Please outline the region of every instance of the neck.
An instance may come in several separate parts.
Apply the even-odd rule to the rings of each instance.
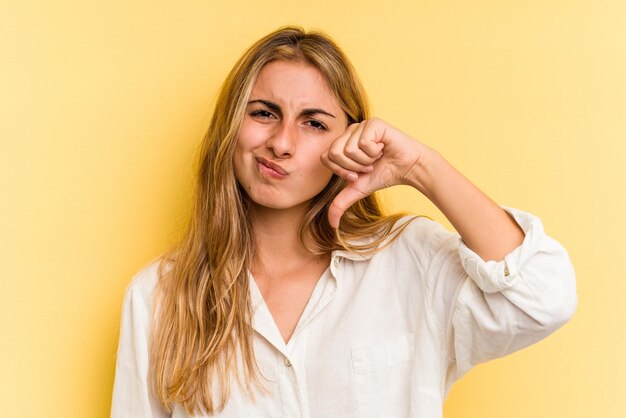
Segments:
[[[252,206],[249,211],[257,257],[265,265],[281,263],[286,264],[292,264],[313,256],[311,252],[306,249],[299,239],[299,230],[306,212],[307,206],[302,205],[288,209],[274,209],[256,206]]]

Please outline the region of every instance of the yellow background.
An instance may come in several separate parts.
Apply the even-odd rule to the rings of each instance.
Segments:
[[[454,386],[445,406],[446,418],[623,417],[626,335],[624,301],[626,279],[623,275],[626,200],[623,155],[626,150],[626,5],[620,0],[514,1],[238,1],[58,1],[34,0],[0,5],[0,410],[5,417],[108,417],[123,293],[131,277],[178,236],[189,202],[192,167],[219,85],[239,55],[256,39],[281,25],[292,23],[327,31],[343,47],[360,73],[377,115],[434,148],[499,203],[531,211],[543,219],[547,231],[567,247],[578,275],[579,308],[573,320],[545,341],[508,357],[478,366]],[[414,192],[401,189],[385,194],[388,205],[429,215],[445,223],[435,208]]]

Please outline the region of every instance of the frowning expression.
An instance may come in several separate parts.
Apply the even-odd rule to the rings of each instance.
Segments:
[[[348,125],[347,117],[322,74],[313,66],[297,62],[279,60],[270,62],[261,69],[248,102],[244,119],[239,134],[233,162],[236,178],[251,199],[252,204],[261,207],[276,209],[305,208],[308,202],[325,187],[333,175],[320,161],[321,154],[328,149],[331,143],[345,131]]]

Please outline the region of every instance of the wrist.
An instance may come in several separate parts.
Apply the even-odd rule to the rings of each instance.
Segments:
[[[419,157],[410,168],[405,175],[405,184],[409,185],[415,188],[431,200],[436,183],[437,178],[440,178],[446,162],[442,155],[432,148],[427,148],[421,152]]]

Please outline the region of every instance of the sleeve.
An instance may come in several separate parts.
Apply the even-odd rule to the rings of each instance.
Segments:
[[[154,265],[144,269],[135,276],[126,290],[123,305],[112,400],[111,418],[160,418],[171,417],[160,403],[158,399],[152,396],[149,390],[148,379],[148,341],[152,305],[150,301],[153,285],[156,280],[156,269]]]
[[[574,270],[566,250],[556,241],[545,234],[541,220],[532,214],[511,208],[502,207],[511,214],[525,233],[524,242],[499,261],[485,261],[464,244],[459,235],[448,232],[441,227],[437,228],[433,237],[437,249],[427,269],[427,280],[430,284],[431,307],[443,334],[443,348],[447,370],[445,382],[445,394],[453,384],[476,364],[504,356],[540,341],[569,321],[578,306]]]

